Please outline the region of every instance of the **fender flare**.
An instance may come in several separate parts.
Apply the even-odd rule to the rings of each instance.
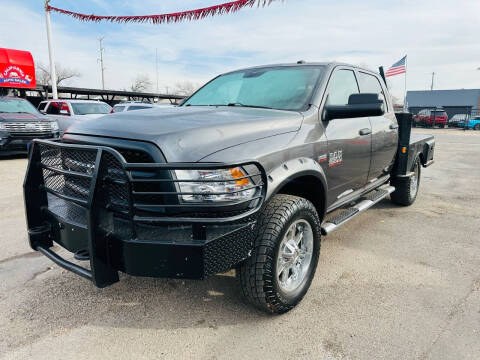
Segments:
[[[314,160],[309,158],[302,157],[289,160],[270,171],[267,175],[268,182],[267,191],[265,202],[269,201],[274,196],[289,182],[297,178],[305,176],[312,176],[319,180],[322,186],[323,194],[326,203],[327,197],[327,179],[323,169],[319,163]],[[328,204],[324,203],[325,212]],[[318,214],[324,216],[325,214]]]

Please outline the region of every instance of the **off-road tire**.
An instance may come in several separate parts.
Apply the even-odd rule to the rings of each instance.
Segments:
[[[254,247],[250,257],[237,267],[236,272],[244,298],[255,307],[268,313],[277,314],[285,313],[295,307],[302,299],[306,293],[313,279],[318,261],[320,249],[321,223],[314,205],[309,201],[303,198],[289,195],[278,194],[269,201],[259,216],[257,221]],[[287,296],[279,286],[276,271],[276,262],[281,242],[289,226],[298,219],[305,219],[310,225],[314,234],[312,258],[309,269],[304,280],[294,295]]]
[[[394,203],[405,206],[409,206],[414,203],[418,194],[418,190],[420,185],[421,171],[421,166],[418,158],[417,158],[413,167],[412,171],[415,171],[415,167],[418,169],[418,173],[417,186],[416,191],[412,195],[411,186],[411,182],[414,181],[414,177],[404,178],[392,178],[391,185],[395,187],[395,191],[389,196]]]

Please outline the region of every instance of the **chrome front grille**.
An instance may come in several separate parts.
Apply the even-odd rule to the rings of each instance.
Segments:
[[[51,122],[8,122],[3,124],[6,130],[12,133],[37,133],[52,132]]]

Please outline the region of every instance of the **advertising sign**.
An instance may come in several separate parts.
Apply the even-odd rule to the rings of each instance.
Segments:
[[[30,52],[10,49],[0,48],[0,87],[27,88],[35,88],[36,86],[35,70],[33,58]]]

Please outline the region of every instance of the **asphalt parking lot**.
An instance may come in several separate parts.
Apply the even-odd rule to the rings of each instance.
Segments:
[[[418,133],[434,133],[437,141],[436,164],[423,171],[418,199],[413,206],[406,208],[396,206],[385,200],[324,239],[318,269],[310,290],[300,306],[284,316],[267,316],[242,303],[233,273],[219,275],[202,282],[122,277],[120,282],[101,291],[85,280],[61,269],[28,247],[23,210],[22,184],[27,162],[25,158],[0,159],[0,335],[0,359],[153,359],[176,358],[218,359],[480,359],[480,132],[451,129],[413,129]]]

